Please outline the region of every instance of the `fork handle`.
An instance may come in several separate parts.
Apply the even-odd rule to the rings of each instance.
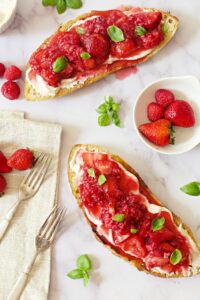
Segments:
[[[10,222],[14,215],[20,202],[21,201],[17,201],[11,208],[7,213],[0,224],[0,242],[3,237],[10,223]]]
[[[30,272],[36,259],[38,255],[38,252],[36,252],[36,253],[29,263],[26,267],[23,273],[21,273],[20,277],[19,277],[11,291],[7,299],[8,300],[20,300],[21,295],[23,291],[25,288],[28,278]]]

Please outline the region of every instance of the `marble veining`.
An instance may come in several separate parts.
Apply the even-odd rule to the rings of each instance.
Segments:
[[[19,0],[16,18],[10,29],[0,36],[0,60],[7,63],[19,64],[24,70],[29,56],[40,44],[45,38],[54,32],[58,25],[84,12],[94,9],[108,9],[118,7],[122,4],[128,5],[156,7],[171,12],[180,19],[180,28],[175,37],[168,45],[149,61],[139,66],[137,72],[127,77],[123,80],[118,80],[112,75],[101,81],[64,98],[40,103],[25,102],[23,98],[15,102],[7,101],[1,97],[1,109],[25,111],[28,117],[36,120],[56,122],[63,124],[63,133],[61,157],[61,166],[59,190],[59,198],[68,208],[68,213],[58,235],[57,241],[53,249],[52,264],[52,271],[49,300],[101,300],[105,299],[116,300],[126,299],[143,300],[167,300],[188,299],[195,300],[199,299],[199,287],[200,277],[184,279],[170,279],[166,280],[152,277],[138,271],[127,263],[114,256],[101,244],[95,240],[71,193],[67,180],[67,161],[70,148],[76,143],[97,143],[120,155],[138,171],[155,194],[176,213],[180,215],[200,239],[200,198],[190,198],[179,191],[180,186],[192,180],[200,180],[200,158],[199,154],[200,146],[185,154],[170,157],[153,152],[140,142],[133,129],[132,118],[132,111],[134,100],[141,89],[151,82],[162,77],[175,75],[194,75],[200,78],[200,50],[199,35],[200,22],[199,13],[200,5],[198,0],[186,1],[179,0],[171,1],[159,0],[140,1],[122,0],[110,0],[106,1],[96,0],[85,0],[83,8],[79,10],[68,10],[64,15],[58,16],[54,9],[42,7],[41,0]],[[96,108],[102,102],[104,96],[112,95],[116,100],[120,101],[122,106],[121,115],[124,126],[123,130],[113,126],[102,128],[98,127]],[[74,267],[77,256],[83,253],[88,253],[92,257],[94,267],[91,276],[91,280],[87,288],[84,288],[81,281],[72,281],[66,277],[66,273]]]

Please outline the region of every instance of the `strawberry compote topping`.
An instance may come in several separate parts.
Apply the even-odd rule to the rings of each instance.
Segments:
[[[147,49],[151,49],[159,45],[163,39],[163,34],[161,28],[162,14],[159,12],[130,11],[128,15],[119,10],[113,10],[102,12],[94,12],[82,23],[73,26],[66,31],[59,31],[41,48],[36,51],[32,56],[29,63],[31,70],[29,74],[30,80],[34,79],[39,74],[50,86],[57,87],[63,79],[76,78],[78,79],[82,76],[93,74],[101,70],[102,65],[108,66],[106,62],[110,55],[120,60],[125,60],[125,58],[132,57],[139,54]],[[123,40],[117,42],[112,40],[108,32],[108,27],[113,25],[120,29],[123,34]],[[65,56],[68,62],[64,69],[59,72],[55,72],[53,65],[57,58]],[[136,27],[142,27],[142,32],[137,33]],[[87,51],[87,56],[81,55]]]
[[[80,152],[76,155],[80,155],[83,161],[81,168],[83,175],[79,186],[82,202],[85,209],[86,215],[93,224],[94,229],[101,239],[115,248],[117,252],[126,256],[130,259],[135,258],[139,259],[144,266],[149,270],[158,267],[167,273],[181,273],[183,269],[187,270],[189,266],[190,248],[189,244],[184,236],[178,230],[172,219],[171,214],[168,210],[164,209],[157,213],[153,213],[148,210],[148,206],[153,204],[153,206],[159,208],[154,199],[147,193],[144,195],[137,178],[129,173],[119,164],[111,159],[107,154],[83,152]],[[171,259],[172,253],[176,250],[180,251],[182,257],[175,265]],[[155,220],[164,220],[161,227],[155,227]]]

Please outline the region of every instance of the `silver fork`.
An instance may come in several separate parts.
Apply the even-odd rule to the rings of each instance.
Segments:
[[[37,236],[35,240],[36,250],[35,254],[28,264],[24,270],[24,271],[20,276],[10,293],[7,299],[8,300],[19,300],[22,293],[25,288],[27,281],[29,275],[38,255],[43,251],[50,247],[50,246],[53,242],[59,225],[66,212],[65,208],[60,209],[60,208],[55,207],[50,214],[41,227]]]
[[[35,195],[39,189],[43,181],[49,167],[51,160],[51,158],[47,155],[43,153],[41,153],[37,159],[35,164],[34,166],[29,173],[25,176],[20,185],[19,190],[18,199],[7,213],[3,219],[0,223],[0,242],[3,237],[16,211],[21,201],[29,199]]]

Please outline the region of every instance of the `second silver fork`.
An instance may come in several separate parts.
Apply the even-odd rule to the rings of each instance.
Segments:
[[[36,194],[40,187],[43,181],[49,167],[51,160],[51,158],[47,155],[43,153],[41,153],[37,159],[37,160],[34,166],[29,173],[25,176],[20,185],[19,190],[18,199],[8,212],[0,223],[0,242],[3,237],[21,201],[30,199],[31,198]]]

